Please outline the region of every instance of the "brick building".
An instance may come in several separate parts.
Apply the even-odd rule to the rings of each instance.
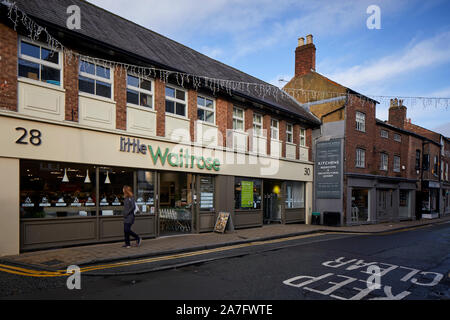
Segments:
[[[399,127],[424,137],[422,149],[416,147],[416,154],[421,150],[422,156],[422,171],[421,182],[418,205],[418,210],[420,210],[428,217],[436,217],[440,215],[446,215],[450,213],[448,201],[449,189],[448,166],[450,161],[449,142],[449,138],[442,135],[441,134],[419,126],[413,123],[410,118],[407,118],[407,109],[400,101],[398,108],[391,108],[389,121]],[[414,154],[414,148],[409,151]]]
[[[212,232],[219,212],[229,212],[234,228],[258,227],[271,222],[292,223],[309,222],[312,209],[312,189],[314,166],[311,158],[312,130],[320,125],[320,120],[289,96],[264,94],[279,90],[265,82],[203,55],[178,43],[81,0],[18,0],[14,4],[4,1],[0,3],[0,129],[2,136],[0,147],[0,177],[7,182],[1,193],[2,214],[0,218],[0,255],[15,254],[19,251],[109,241],[121,241],[122,234],[123,185],[132,185],[141,214],[136,218],[136,231],[145,237],[182,233]],[[67,9],[70,5],[78,5],[82,14],[82,29],[70,30],[66,27]],[[55,50],[45,31],[64,45],[66,51]],[[218,86],[232,80],[235,87]],[[251,88],[241,83],[255,84]]]
[[[312,131],[313,150],[316,169],[314,199],[314,210],[322,214],[322,219],[339,214],[341,224],[350,224],[373,223],[405,219],[414,219],[422,214],[429,214],[436,210],[436,206],[425,206],[425,199],[431,198],[430,203],[436,203],[434,191],[428,191],[439,182],[439,177],[433,174],[434,167],[428,170],[429,156],[433,167],[434,156],[439,155],[440,145],[433,138],[404,125],[406,117],[406,107],[396,99],[391,101],[388,122],[376,118],[376,106],[378,102],[337,83],[316,72],[315,67],[316,48],[311,34],[305,38],[300,38],[295,53],[295,75],[283,89],[305,106],[322,121],[321,129]]]

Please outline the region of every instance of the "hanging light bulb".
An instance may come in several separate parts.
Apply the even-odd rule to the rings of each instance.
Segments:
[[[111,184],[111,182],[109,178],[109,170],[107,173],[107,176],[104,183],[107,184]]]
[[[92,183],[91,182],[89,175],[89,169],[87,169],[86,177],[84,183],[88,184]]]
[[[69,182],[69,180],[67,174],[67,169],[65,169],[64,178],[63,176],[62,182]]]

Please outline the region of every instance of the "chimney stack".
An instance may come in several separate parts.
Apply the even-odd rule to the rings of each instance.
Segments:
[[[407,121],[406,114],[407,116],[407,109],[403,104],[403,100],[393,99],[390,100],[389,116],[388,123],[394,126],[399,128],[404,129],[405,122]]]
[[[295,51],[295,76],[302,76],[312,71],[315,71],[316,57],[316,48],[313,42],[313,36],[310,34],[306,36],[306,45],[305,42],[305,38],[302,37],[298,39],[298,46]]]

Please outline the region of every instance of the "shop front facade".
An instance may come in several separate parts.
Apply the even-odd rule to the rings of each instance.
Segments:
[[[313,164],[305,161],[291,161],[232,151],[224,148],[208,148],[191,144],[178,144],[165,139],[141,138],[102,129],[89,129],[73,124],[62,125],[53,121],[35,121],[16,115],[0,116],[1,140],[0,175],[5,182],[2,193],[2,255],[49,248],[118,241],[123,240],[123,186],[128,185],[133,188],[139,212],[136,216],[134,230],[145,238],[150,238],[178,234],[212,232],[219,212],[229,212],[234,228],[260,227],[268,223],[282,223],[309,222],[312,206]]]

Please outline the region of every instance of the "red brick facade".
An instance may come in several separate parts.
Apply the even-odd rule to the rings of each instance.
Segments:
[[[196,140],[195,133],[196,129],[195,129],[197,118],[198,120],[198,113],[197,108],[198,110],[197,101],[197,91],[193,90],[189,90],[188,93],[188,102],[187,106],[188,110],[188,114],[187,115],[190,120],[190,131],[191,141],[197,141],[198,141],[198,137],[197,140]]]
[[[114,99],[116,102],[116,128],[122,130],[127,130],[127,98],[126,94],[127,90],[127,79],[126,70],[120,67],[116,67],[114,71]]]
[[[219,131],[219,139],[218,144],[221,146],[227,146],[227,129],[231,129],[233,126],[233,104],[230,102],[219,97],[216,100],[216,121]]]
[[[154,97],[155,104],[154,108],[157,113],[157,125],[156,123],[157,129],[156,127],[157,136],[164,137],[165,137],[165,85],[161,80],[157,79],[155,79],[154,83],[155,91],[154,89],[155,99]]]
[[[13,111],[17,111],[17,67],[18,63],[17,52],[17,45],[18,41],[17,32],[0,23],[0,100],[0,109],[4,109]]]
[[[78,97],[79,85],[78,79],[79,65],[79,60],[74,57],[71,59],[64,59],[64,78],[65,100],[65,120],[70,121],[79,122],[79,117],[78,103],[79,101]]]

